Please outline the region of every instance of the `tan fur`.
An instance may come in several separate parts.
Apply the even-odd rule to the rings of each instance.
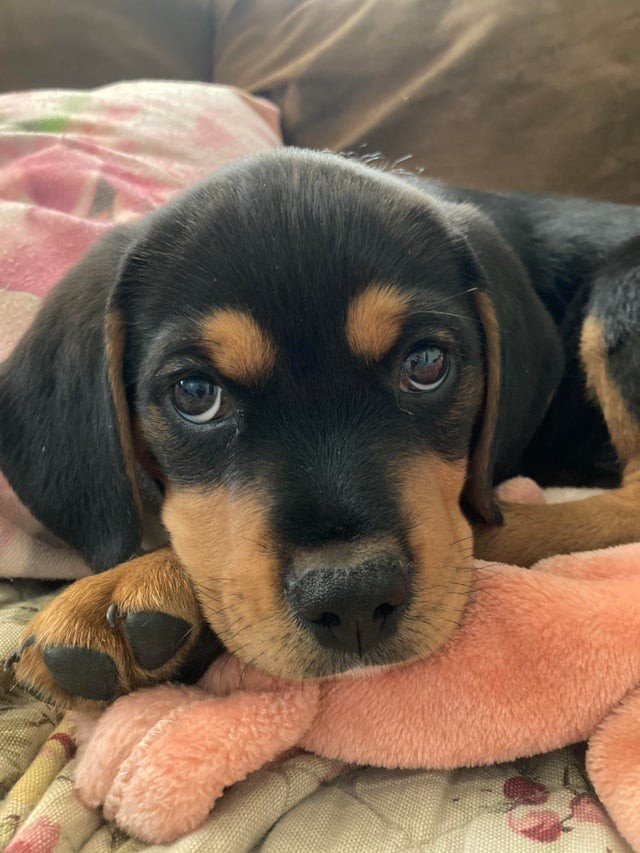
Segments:
[[[91,648],[110,655],[118,667],[120,679],[120,693],[128,692],[136,687],[154,683],[170,677],[187,657],[195,642],[202,617],[192,586],[170,549],[163,548],[99,574],[78,580],[57,596],[31,620],[22,638],[35,633],[38,643],[26,649],[15,667],[16,678],[37,686],[61,706],[90,707],[101,704],[71,696],[52,680],[42,662],[40,648],[49,645],[74,645]],[[104,618],[111,603],[116,603],[122,614],[138,611],[159,610],[183,619],[195,627],[193,634],[170,661],[152,672],[141,668],[133,657],[123,631],[119,626],[111,628]]]
[[[399,481],[402,508],[409,524],[408,538],[414,562],[413,595],[407,616],[413,633],[411,640],[414,656],[424,657],[434,652],[450,638],[460,621],[471,590],[473,575],[472,531],[460,508],[460,496],[466,474],[466,459],[449,463],[430,453],[405,463]]]
[[[475,291],[474,296],[478,312],[483,325],[486,344],[486,365],[484,403],[481,427],[475,450],[469,462],[469,478],[466,488],[466,495],[470,504],[479,511],[489,503],[493,485],[490,479],[490,457],[494,438],[499,406],[501,378],[501,341],[498,323],[493,304],[489,295],[481,291]]]
[[[474,529],[476,555],[482,559],[529,566],[543,558],[557,554],[602,548],[640,539],[640,488],[636,484],[608,491],[586,499],[551,505],[506,504],[501,506],[504,517],[504,525],[477,524]]]
[[[602,409],[613,443],[625,467],[622,487],[581,500],[552,505],[503,505],[504,524],[500,526],[477,525],[474,529],[476,553],[480,558],[529,566],[540,559],[551,555],[606,547],[640,539],[640,427],[628,411],[620,393],[608,373],[606,351],[601,323],[593,317],[588,317],[583,324],[580,351],[589,387]]]
[[[295,623],[281,590],[281,570],[267,516],[268,492],[264,486],[251,493],[220,487],[212,490],[168,488],[162,517],[178,556],[195,583],[202,609],[225,646],[244,660],[279,676],[291,678],[315,677],[332,673],[337,663],[334,652],[321,648],[309,633]],[[431,653],[451,635],[465,605],[471,578],[471,531],[458,506],[467,461],[449,465],[432,456],[402,466],[398,481],[416,563],[412,602],[397,634],[385,646],[385,660],[390,662]],[[357,547],[371,553],[379,542],[360,543]]]
[[[203,341],[217,369],[228,378],[238,383],[251,386],[267,379],[274,369],[276,356],[276,346],[269,335],[248,312],[237,309],[227,308],[216,310],[200,324]]]
[[[394,285],[374,283],[370,285],[353,299],[348,309],[346,324],[346,334],[349,345],[354,354],[368,363],[376,362],[383,358],[397,340],[406,314],[409,297]]]
[[[640,429],[638,423],[629,412],[619,391],[609,374],[607,367],[607,353],[601,321],[593,317],[587,317],[583,324],[580,345],[580,354],[586,376],[589,389],[597,399],[603,412],[616,452],[623,463],[640,454]]]
[[[266,489],[250,493],[236,492],[221,486],[212,490],[168,488],[163,509],[163,521],[169,531],[175,551],[194,583],[203,612],[226,647],[245,661],[254,663],[272,673],[291,677],[304,676],[307,663],[313,657],[314,641],[294,625],[291,615],[285,607],[281,590],[279,565],[273,551],[274,544],[268,525],[266,510]]]
[[[386,554],[393,556],[398,553],[400,545],[393,537],[387,535],[370,537],[365,540],[353,542],[334,542],[316,548],[306,549],[299,548],[294,551],[293,557],[298,574],[303,574],[308,569],[312,569],[318,566],[331,567],[339,567],[343,569],[357,568],[369,559]]]
[[[134,503],[139,517],[142,513],[142,505],[136,468],[136,461],[130,412],[123,381],[124,330],[120,312],[112,311],[106,315],[105,326],[105,346],[111,394],[117,420],[120,443],[124,459],[126,475],[131,486]]]

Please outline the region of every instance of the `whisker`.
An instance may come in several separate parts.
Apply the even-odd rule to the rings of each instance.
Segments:
[[[454,299],[460,298],[462,296],[467,295],[471,293],[479,290],[479,286],[473,286],[461,291],[457,292],[449,295],[440,297],[429,306],[429,310]]]
[[[475,318],[444,311],[436,310],[429,308],[428,310],[430,314],[441,316],[446,316],[465,321],[481,324],[482,320]]]

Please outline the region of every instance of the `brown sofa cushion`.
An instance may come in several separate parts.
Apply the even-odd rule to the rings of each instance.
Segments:
[[[211,46],[213,35],[213,17],[208,0],[0,0],[0,91],[37,88],[91,88],[119,80],[150,78],[211,80]]]
[[[635,0],[610,0],[604,4],[571,0],[306,0],[216,0],[215,79],[265,94],[282,108],[285,140],[298,145],[382,152],[391,161],[412,153],[411,167],[423,167],[433,176],[477,187],[514,188],[586,195],[620,201],[640,202],[640,4]]]
[[[0,0],[0,89],[64,86],[91,87],[116,80],[149,77],[213,80],[265,94],[281,106],[286,141],[300,145],[381,153],[391,161],[412,153],[409,166],[423,168],[436,177],[472,186],[563,192],[640,203],[640,50],[640,4],[635,0],[609,0],[600,4],[583,0]]]

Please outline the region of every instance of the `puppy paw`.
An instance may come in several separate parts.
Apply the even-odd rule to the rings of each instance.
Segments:
[[[75,582],[32,618],[23,633],[17,651],[5,661],[5,667],[13,667],[17,682],[43,700],[65,707],[85,707],[110,701],[136,688],[173,678],[195,680],[219,652],[217,640],[205,625],[191,585],[169,549],[162,549],[104,572]]]

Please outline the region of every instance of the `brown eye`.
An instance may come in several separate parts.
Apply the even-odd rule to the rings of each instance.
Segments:
[[[172,396],[174,405],[179,414],[188,421],[200,424],[209,422],[225,414],[224,400],[221,387],[204,376],[194,375],[178,381],[172,388]]]
[[[445,352],[437,346],[421,346],[411,352],[405,359],[402,366],[400,378],[400,384],[401,390],[409,392],[422,392],[433,391],[441,385],[448,373],[448,360]]]

